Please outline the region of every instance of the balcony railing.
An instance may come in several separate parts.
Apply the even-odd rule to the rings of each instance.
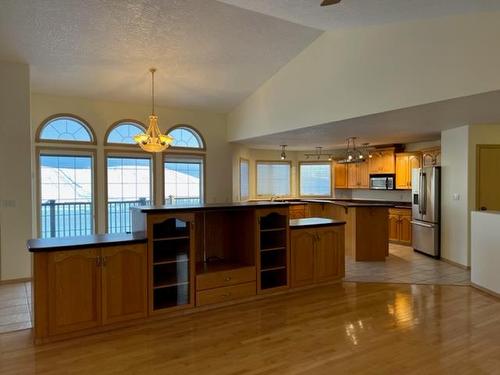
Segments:
[[[57,202],[54,200],[49,200],[41,204],[41,238],[62,237],[67,237],[94,234],[93,205],[91,202]],[[116,201],[108,202],[107,209],[108,233],[125,233],[131,231],[130,207],[147,205],[151,202],[145,198],[141,198],[133,201]],[[175,198],[167,200],[166,204],[185,205],[200,204],[200,198]]]
[[[94,232],[93,227],[93,206],[91,202],[57,202],[54,200],[50,200],[41,204],[41,238],[75,236],[92,234]]]

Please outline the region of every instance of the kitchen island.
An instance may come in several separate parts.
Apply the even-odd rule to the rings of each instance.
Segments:
[[[374,202],[331,199],[323,199],[319,200],[308,200],[310,216],[323,217],[344,221],[346,222],[345,231],[345,254],[353,258],[357,261],[384,261],[389,254],[388,209],[396,205],[390,202]]]
[[[88,236],[56,239],[38,239],[28,241],[28,248],[33,254],[34,273],[33,278],[34,338],[37,343],[62,339],[107,330],[151,318],[184,314],[260,298],[276,293],[285,293],[296,287],[341,280],[344,275],[344,222],[339,220],[311,219],[299,222],[289,220],[289,204],[284,202],[260,202],[186,206],[146,206],[132,209],[132,234]],[[312,280],[296,284],[295,267],[298,263],[292,263],[298,249],[302,249],[293,233],[310,231],[314,240],[309,242],[299,256],[309,256],[316,265]]]

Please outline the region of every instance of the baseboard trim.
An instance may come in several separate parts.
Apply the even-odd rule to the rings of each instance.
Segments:
[[[33,279],[31,278],[18,278],[18,279],[0,280],[0,285],[9,284],[13,284],[18,283],[31,281]]]
[[[480,286],[477,284],[471,282],[471,286],[474,288],[479,290],[487,294],[497,298],[500,299],[500,294],[489,289],[484,287]]]
[[[450,260],[442,257],[439,259],[449,264],[460,268],[466,270],[470,270],[471,268],[470,266],[466,266],[456,262]]]

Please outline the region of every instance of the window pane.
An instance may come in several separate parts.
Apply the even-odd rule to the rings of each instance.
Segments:
[[[290,165],[287,163],[257,163],[257,195],[290,195]]]
[[[135,206],[151,204],[151,158],[119,157],[111,156],[107,158],[107,199],[108,221],[108,233],[122,233],[131,231],[130,208]]]
[[[202,189],[203,163],[201,159],[194,159],[192,160],[166,160],[164,163],[164,173],[165,179],[164,183],[165,189],[165,204],[181,205],[200,204],[202,201]]]
[[[180,127],[173,130],[168,134],[174,139],[172,146],[174,147],[197,148],[204,148],[202,143],[201,138],[194,130],[188,128],[184,128]]]
[[[40,157],[40,188],[41,194],[40,227],[42,238],[87,235],[93,233],[93,203],[92,160],[92,156],[54,155],[42,155]]]
[[[307,196],[307,195],[316,196],[331,196],[331,165],[328,163],[315,163],[313,164],[300,164],[300,195]]]
[[[247,200],[249,197],[249,165],[248,161],[244,160],[240,160],[240,200]]]
[[[107,143],[129,144],[135,144],[133,137],[145,131],[142,127],[137,124],[133,123],[122,123],[115,126],[111,131],[108,136]]]
[[[61,117],[52,120],[46,123],[42,129],[40,135],[40,140],[60,140],[67,141],[90,142],[92,141],[92,136],[86,126],[76,119],[72,118]]]

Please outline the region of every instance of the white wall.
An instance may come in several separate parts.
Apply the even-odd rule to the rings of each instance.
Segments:
[[[500,213],[484,212],[472,212],[471,223],[471,279],[472,283],[500,295],[500,273],[498,267],[500,264],[500,234],[499,230],[500,226]]]
[[[469,170],[469,157],[468,153],[469,145],[469,126],[464,126],[442,132],[441,139],[441,149],[442,153],[441,158],[442,177],[441,202],[441,257],[462,265],[470,266],[469,245]],[[457,193],[460,199],[456,200],[452,196]]]
[[[140,104],[93,100],[81,98],[32,94],[31,113],[32,118],[31,125],[34,133],[37,128],[48,116],[59,113],[71,113],[79,116],[86,120],[95,131],[98,142],[97,178],[98,216],[98,232],[103,233],[105,229],[104,216],[105,208],[104,177],[105,173],[104,162],[104,149],[103,144],[106,131],[114,122],[123,119],[135,119],[147,124],[147,120],[151,110],[150,104]],[[232,189],[232,177],[231,160],[232,150],[231,146],[226,140],[226,121],[224,115],[210,112],[157,107],[156,112],[159,117],[159,126],[163,132],[177,124],[187,124],[195,127],[202,135],[206,142],[206,185],[205,198],[207,203],[231,201]],[[156,203],[162,204],[161,155],[157,155],[157,167],[155,171]]]
[[[377,113],[500,89],[498,37],[500,33],[500,12],[472,14],[412,22],[386,24],[381,26],[326,32],[300,53],[228,115],[228,140],[238,140]]]
[[[32,207],[31,184],[30,139],[30,95],[29,66],[22,64],[0,62],[0,224],[0,279],[5,280],[29,277],[31,273],[31,257],[26,248],[26,240],[32,237]]]

